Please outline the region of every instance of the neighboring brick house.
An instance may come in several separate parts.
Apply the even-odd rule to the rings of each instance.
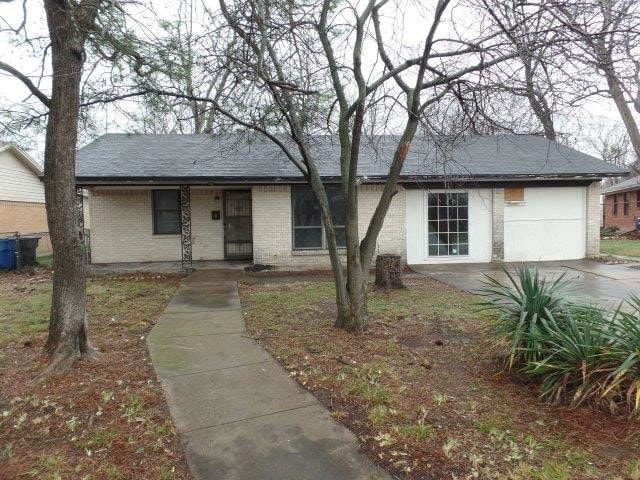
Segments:
[[[603,206],[603,227],[618,227],[622,233],[636,229],[636,219],[640,217],[640,176],[636,176],[603,189],[601,193],[604,197]]]
[[[47,219],[45,207],[44,186],[40,178],[42,174],[41,167],[23,150],[18,146],[12,143],[0,143],[0,235],[10,233],[18,232],[22,234],[48,232]],[[44,253],[51,250],[46,237],[39,247],[39,253]]]
[[[79,150],[77,157],[76,185],[90,191],[91,239],[92,262],[97,263],[209,260],[244,260],[285,269],[325,268],[330,265],[318,207],[302,175],[275,144],[264,138],[239,134],[219,136],[107,134]],[[449,150],[445,158],[440,148],[424,138],[414,139],[377,243],[377,253],[399,253],[409,264],[577,259],[599,254],[600,198],[600,179],[622,174],[625,170],[538,136],[499,135],[470,137]],[[364,234],[378,202],[397,140],[390,135],[364,140],[360,153],[358,202],[360,235]],[[342,212],[343,205],[339,181],[339,146],[334,136],[313,137],[311,150],[326,185],[339,240],[343,244]]]

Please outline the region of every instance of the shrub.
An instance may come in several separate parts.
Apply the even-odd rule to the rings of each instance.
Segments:
[[[620,229],[619,227],[615,226],[608,226],[610,227],[605,227],[601,229],[601,236],[612,236],[616,234]]]
[[[620,308],[608,313],[594,307],[584,307],[576,314],[571,314],[558,323],[553,318],[544,321],[541,329],[537,332],[538,340],[546,346],[540,361],[531,362],[524,367],[523,372],[530,377],[542,379],[542,398],[554,402],[567,402],[574,406],[587,402],[616,413],[622,410],[632,413],[640,412],[640,300],[635,296],[624,306],[630,310]]]
[[[640,297],[633,296],[614,310],[610,311],[566,299],[566,292],[571,288],[560,278],[550,283],[539,277],[536,269],[518,269],[516,277],[507,274],[511,284],[503,284],[494,279],[488,279],[482,292],[488,307],[500,312],[492,330],[499,342],[506,342],[510,345],[509,367],[517,365],[523,374],[541,382],[541,398],[552,403],[568,403],[573,406],[589,403],[616,412],[640,413]]]
[[[570,306],[569,300],[571,291],[569,282],[565,281],[563,275],[552,281],[541,278],[537,268],[520,267],[515,270],[515,278],[510,272],[504,270],[509,282],[503,283],[487,275],[479,292],[483,299],[482,308],[495,311],[499,314],[492,324],[492,335],[500,345],[505,344],[509,351],[507,362],[508,369],[538,360],[544,347],[540,342],[543,337],[536,335],[540,327],[541,320],[562,317]]]

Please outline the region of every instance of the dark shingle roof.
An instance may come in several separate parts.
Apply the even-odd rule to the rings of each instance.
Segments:
[[[626,191],[635,190],[640,189],[640,176],[636,176],[618,183],[602,189],[602,194],[607,194]]]
[[[272,141],[256,135],[238,134],[214,136],[203,135],[106,134],[80,149],[77,156],[77,177],[79,182],[184,179],[207,181],[281,181],[301,179],[301,174]],[[455,178],[466,179],[518,177],[588,177],[621,176],[625,171],[591,156],[541,137],[526,135],[496,135],[471,137],[443,147],[422,137],[414,139],[401,175],[403,180]],[[371,180],[385,176],[398,140],[395,136],[386,135],[366,138],[362,145],[359,164],[359,175]],[[336,136],[316,136],[309,141],[322,177],[335,179],[339,174],[339,146]]]

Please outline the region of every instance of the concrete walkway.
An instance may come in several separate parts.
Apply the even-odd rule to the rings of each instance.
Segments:
[[[392,479],[388,474],[376,466],[361,452],[354,434],[334,421],[315,397],[303,389],[258,345],[246,333],[234,272],[215,270],[195,271],[185,280],[149,335],[147,341],[156,372],[164,388],[172,416],[181,434],[188,464],[196,479],[245,480],[347,480]]]

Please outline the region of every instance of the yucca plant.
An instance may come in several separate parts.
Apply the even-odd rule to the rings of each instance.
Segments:
[[[622,399],[633,412],[640,413],[640,297],[633,295],[615,311],[612,324],[612,331],[615,337],[613,349],[607,353],[617,359],[619,364],[615,371],[607,378],[607,386],[603,394],[604,397],[616,397]]]
[[[504,269],[508,281],[504,283],[487,275],[478,294],[484,298],[480,309],[495,310],[498,314],[492,325],[492,334],[498,345],[506,345],[509,351],[507,362],[508,369],[539,360],[545,348],[542,336],[537,335],[542,320],[552,318],[559,322],[572,305],[570,301],[572,290],[569,282],[564,280],[564,274],[553,280],[541,277],[537,268],[524,266],[515,269],[515,276]]]
[[[612,331],[603,324],[604,318],[600,309],[583,307],[578,314],[566,313],[559,322],[551,315],[540,322],[540,328],[530,334],[531,340],[543,345],[544,349],[536,351],[538,359],[527,363],[522,369],[523,373],[530,377],[543,380],[541,397],[547,401],[555,403],[569,403],[576,406],[588,399],[598,398],[601,379],[615,368],[615,361],[608,364],[611,359],[605,358],[605,353],[610,350],[613,343]]]
[[[640,409],[640,299],[634,298],[627,303],[632,309],[619,308],[612,313],[593,306],[583,306],[567,314],[559,323],[552,317],[541,322],[541,327],[535,334],[537,341],[546,347],[539,361],[528,362],[521,371],[530,377],[542,380],[542,398],[553,403],[568,403],[574,406],[589,403],[608,409],[613,413],[624,411],[638,414]]]

